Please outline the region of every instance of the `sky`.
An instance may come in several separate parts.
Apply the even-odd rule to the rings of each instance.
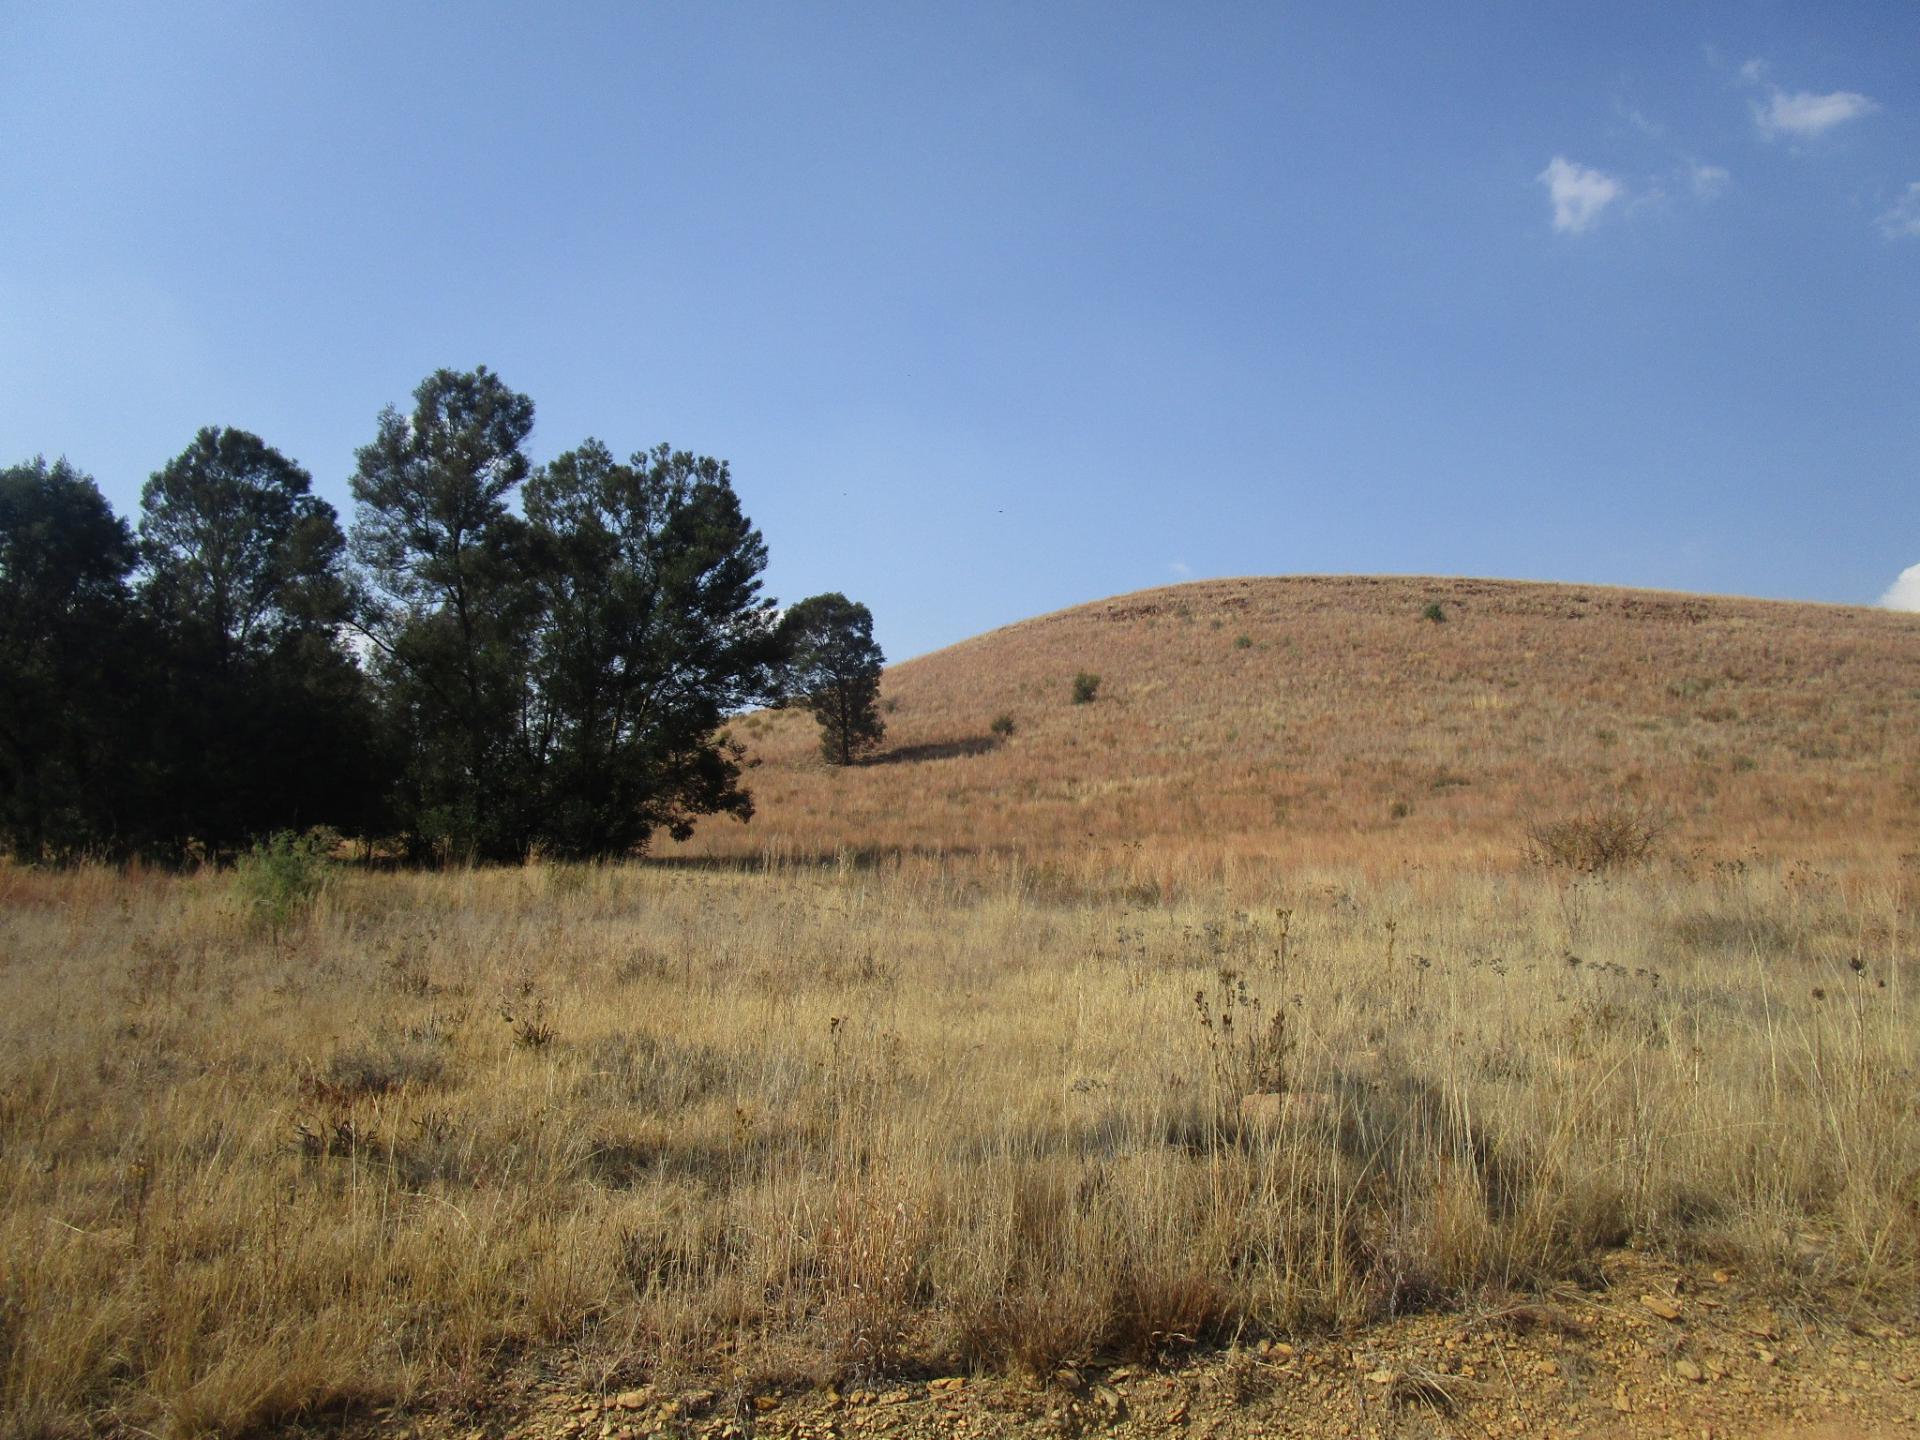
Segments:
[[[535,462],[597,436],[622,455],[661,442],[723,458],[772,555],[766,585],[783,602],[834,589],[870,605],[887,655],[902,659],[1033,614],[1188,577],[1305,573],[1447,574],[1559,580],[1920,608],[1920,4],[1120,4],[135,4],[0,3],[0,464],[65,455],[133,517],[143,481],[207,424],[247,428],[306,467],[350,523],[354,451],[431,370],[486,365],[536,402]]]

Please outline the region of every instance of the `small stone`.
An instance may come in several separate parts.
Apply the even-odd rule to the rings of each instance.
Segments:
[[[766,1394],[762,1394],[754,1397],[753,1403],[756,1410],[762,1413],[770,1412],[778,1408],[781,1402],[777,1396]]]
[[[1756,1347],[1756,1354],[1764,1366],[1775,1366],[1778,1362],[1778,1356],[1772,1351],[1764,1347]]]
[[[1093,1387],[1093,1399],[1110,1418],[1116,1420],[1125,1416],[1127,1406],[1123,1396],[1111,1386],[1106,1384],[1098,1384]]]
[[[1541,1375],[1550,1377],[1558,1375],[1560,1368],[1557,1361],[1550,1359],[1542,1359],[1536,1367],[1536,1372]]]
[[[1395,1378],[1394,1371],[1387,1369],[1379,1369],[1369,1373],[1367,1377],[1369,1382],[1378,1385],[1390,1385]]]
[[[1132,1378],[1134,1373],[1129,1366],[1121,1366],[1110,1372],[1107,1378],[1110,1383],[1120,1383]]]
[[[1296,1354],[1295,1347],[1285,1342],[1275,1342],[1271,1347],[1270,1353],[1281,1358],[1291,1358]]]
[[[1682,1314],[1681,1307],[1669,1298],[1649,1294],[1640,1297],[1642,1305],[1652,1313],[1661,1318],[1670,1321],[1677,1321]]]
[[[1725,1285],[1731,1283],[1734,1277],[1730,1272],[1724,1269],[1716,1269],[1712,1274],[1712,1279],[1716,1284]]]
[[[952,1393],[961,1390],[965,1384],[965,1377],[956,1376],[935,1379],[928,1382],[929,1391],[935,1393]]]
[[[1676,1363],[1675,1370],[1680,1377],[1690,1382],[1699,1383],[1704,1380],[1704,1371],[1692,1360],[1683,1358]]]
[[[630,1390],[616,1395],[610,1403],[611,1408],[626,1410],[636,1410],[644,1408],[648,1400],[647,1392],[640,1390]]]
[[[1189,1413],[1189,1406],[1187,1400],[1183,1399],[1176,1403],[1168,1413],[1167,1419],[1170,1424],[1181,1424],[1185,1422]]]
[[[1054,1382],[1064,1388],[1071,1390],[1077,1390],[1082,1385],[1082,1378],[1079,1371],[1071,1367],[1061,1367],[1054,1372],[1053,1378]]]
[[[884,1405],[896,1405],[909,1402],[912,1398],[911,1392],[904,1388],[898,1388],[882,1394],[878,1402]]]

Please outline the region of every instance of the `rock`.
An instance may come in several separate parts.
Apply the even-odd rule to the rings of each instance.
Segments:
[[[1676,1321],[1681,1317],[1682,1311],[1680,1306],[1672,1300],[1661,1296],[1649,1294],[1640,1297],[1642,1305],[1653,1314],[1669,1321]]]
[[[780,1402],[779,1397],[769,1394],[762,1394],[754,1397],[753,1403],[755,1410],[761,1413],[767,1413],[779,1408]]]
[[[1078,1390],[1082,1384],[1082,1378],[1079,1371],[1071,1367],[1061,1367],[1055,1371],[1052,1377],[1055,1384],[1069,1390]]]
[[[1393,1371],[1388,1369],[1380,1369],[1370,1372],[1366,1377],[1370,1383],[1378,1385],[1390,1385],[1396,1376]]]
[[[649,1398],[645,1390],[632,1390],[616,1394],[609,1403],[609,1407],[622,1410],[637,1410],[645,1407]]]
[[[928,1390],[933,1393],[956,1393],[965,1387],[965,1377],[955,1376],[953,1377],[937,1378],[928,1382]]]
[[[1093,1387],[1092,1396],[1095,1402],[1105,1413],[1109,1419],[1116,1421],[1125,1417],[1127,1407],[1124,1397],[1109,1384],[1097,1384]]]
[[[1676,1363],[1675,1370],[1680,1377],[1690,1382],[1699,1383],[1705,1379],[1703,1370],[1694,1362],[1683,1358]]]

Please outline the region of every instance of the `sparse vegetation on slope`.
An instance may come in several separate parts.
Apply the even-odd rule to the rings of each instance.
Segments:
[[[1920,849],[1920,617],[1869,610],[1513,582],[1348,577],[1206,581],[1106,600],[1008,627],[888,670],[889,744],[906,762],[835,777],[817,762],[800,716],[762,715],[734,728],[755,760],[753,825],[707,827],[690,853],[725,857],[830,858],[839,852],[1019,855],[1085,882],[1147,887],[1224,881],[1257,890],[1274,865],[1337,859],[1393,870],[1406,862],[1520,864],[1529,828],[1613,808],[1658,813],[1675,854],[1737,855],[1752,847],[1799,858]],[[1077,707],[1060,677],[1099,672],[1098,703]],[[1018,746],[986,744],[998,714],[1020,716]],[[1421,620],[1426,605],[1444,606],[1444,625]]]

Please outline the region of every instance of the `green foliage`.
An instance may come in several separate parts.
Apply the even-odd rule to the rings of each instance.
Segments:
[[[142,695],[151,649],[133,614],[127,580],[136,556],[129,528],[114,515],[92,479],[66,463],[37,460],[0,471],[0,839],[21,861],[61,860],[89,852],[113,852],[139,843],[148,817],[140,793],[146,715]]]
[[[1252,648],[1255,642],[1250,635],[1243,633],[1236,637],[1234,644],[1236,649],[1244,650]]]
[[[332,864],[330,857],[339,839],[332,831],[317,829],[301,834],[285,829],[254,845],[236,864],[233,883],[235,895],[244,912],[254,923],[270,931],[277,939],[290,924],[304,916],[321,890]]]
[[[821,752],[830,765],[850,765],[879,744],[885,729],[877,703],[885,657],[872,635],[872,617],[868,608],[838,593],[826,593],[796,603],[783,618],[781,630],[788,653],[788,684],[790,691],[806,703],[821,726]]]
[[[312,495],[309,474],[251,433],[210,427],[149,480],[143,492],[139,547],[147,569],[140,597],[164,648],[165,693],[155,706],[152,735],[164,806],[178,838],[218,851],[285,824],[358,824],[369,819],[382,771],[373,750],[375,723],[370,697],[355,661],[336,636],[348,610],[343,538],[333,506]]]
[[[1432,623],[1437,624],[1445,623],[1448,618],[1443,607],[1439,602],[1435,601],[1426,605],[1422,612],[1422,618]]]
[[[525,491],[534,588],[529,685],[540,732],[531,835],[549,855],[579,857],[614,855],[644,847],[657,828],[685,840],[703,814],[752,815],[751,799],[742,786],[743,752],[720,728],[727,715],[778,696],[785,645],[771,601],[759,593],[768,551],[741,508],[725,462],[659,446],[620,464],[600,442],[590,441],[537,471]]]
[[[1087,672],[1079,672],[1072,681],[1071,692],[1072,703],[1079,705],[1090,704],[1095,700],[1102,681],[1099,675]]]
[[[521,447],[533,424],[533,403],[482,366],[473,372],[436,371],[416,389],[410,415],[389,406],[380,416],[375,441],[359,450],[351,488],[359,506],[351,543],[364,580],[357,622],[379,653],[376,671],[407,772],[399,803],[402,822],[422,843],[465,858],[523,859],[532,841],[528,810],[543,715],[529,708],[527,679],[537,611],[525,524],[509,510],[508,499],[530,469]]]
[[[1012,736],[1015,732],[1016,727],[1014,719],[1011,714],[1003,713],[994,718],[990,725],[990,731],[994,736],[1004,739]]]

